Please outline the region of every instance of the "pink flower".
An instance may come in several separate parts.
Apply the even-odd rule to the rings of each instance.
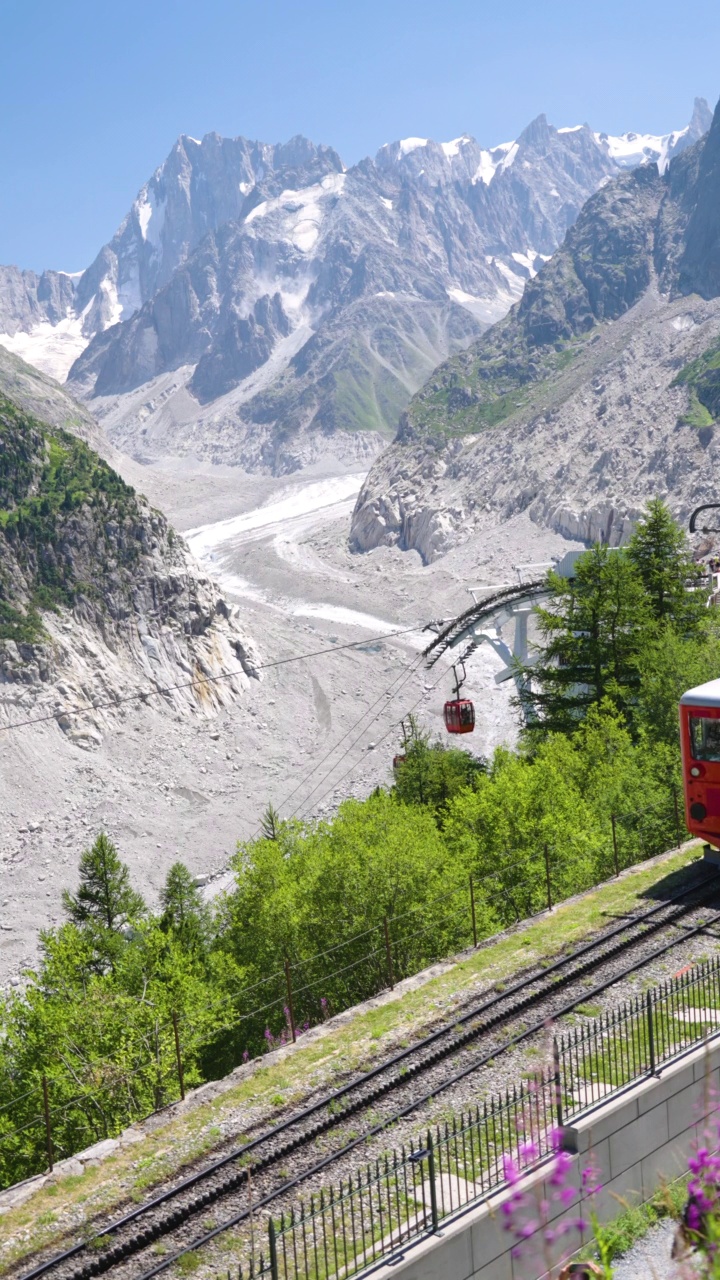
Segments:
[[[709,1156],[708,1148],[700,1148],[695,1157],[690,1157],[688,1161],[688,1167],[691,1172],[698,1174],[704,1169]]]
[[[699,1230],[701,1222],[701,1216],[698,1206],[694,1203],[690,1203],[687,1208],[686,1214],[687,1224],[690,1229],[695,1231]]]
[[[555,1164],[550,1180],[551,1185],[557,1187],[563,1185],[571,1167],[572,1161],[571,1157],[568,1152],[557,1152]]]
[[[518,1238],[523,1239],[529,1239],[537,1231],[540,1224],[537,1220],[530,1219],[519,1227],[517,1233]]]

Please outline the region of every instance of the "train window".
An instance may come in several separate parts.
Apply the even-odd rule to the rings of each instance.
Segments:
[[[713,762],[720,762],[720,719],[705,717],[690,717],[690,730],[692,749],[692,754],[695,759]]]

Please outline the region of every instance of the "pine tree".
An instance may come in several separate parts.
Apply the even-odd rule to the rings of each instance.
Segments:
[[[579,558],[572,581],[551,573],[548,580],[552,595],[550,606],[535,610],[542,641],[537,662],[522,669],[527,685],[518,700],[526,714],[530,732],[573,732],[591,707],[608,697],[622,714],[630,715],[639,684],[639,660],[652,612],[638,571],[625,552],[613,550],[598,544]]]
[[[260,826],[263,837],[269,840],[278,840],[284,825],[279,813],[270,802],[269,803],[261,820]]]
[[[206,924],[206,910],[199,892],[188,869],[182,862],[178,861],[169,870],[161,896],[162,911],[161,926],[168,931],[172,930],[185,945],[196,945],[203,940]]]
[[[143,898],[131,887],[129,869],[119,858],[116,848],[105,833],[100,833],[91,848],[82,853],[79,866],[80,885],[75,896],[66,890],[63,894],[63,905],[68,916],[79,927],[88,926],[118,933],[132,920],[143,914],[145,907]]]
[[[640,575],[654,618],[661,624],[672,623],[681,634],[691,634],[706,615],[705,594],[699,590],[691,590],[697,585],[701,570],[693,559],[684,533],[673,519],[667,507],[660,498],[655,498],[648,503],[645,516],[639,521],[627,547],[628,557]]]

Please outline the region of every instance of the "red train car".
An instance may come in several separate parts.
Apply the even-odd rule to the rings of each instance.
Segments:
[[[693,834],[720,850],[720,678],[688,690],[680,700],[680,721],[683,776],[687,828]]]

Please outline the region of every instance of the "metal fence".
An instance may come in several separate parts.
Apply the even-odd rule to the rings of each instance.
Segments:
[[[562,1107],[565,1118],[574,1117],[610,1093],[655,1072],[685,1049],[698,1043],[712,1030],[720,1028],[720,957],[713,957],[704,962],[585,1024],[562,1034],[555,1039],[555,1050],[560,1078],[563,1083]]]
[[[230,1280],[269,1276],[274,1280],[345,1280],[394,1255],[400,1248],[438,1230],[441,1223],[500,1190],[508,1181],[508,1160],[516,1171],[529,1170],[557,1149],[563,1126],[599,1104],[604,1099],[653,1074],[662,1066],[720,1031],[720,957],[713,957],[589,1022],[576,1025],[552,1039],[552,1063],[529,1082],[429,1130],[422,1142],[390,1152],[333,1187],[320,1189],[267,1224],[267,1251],[224,1275]]]
[[[428,1132],[424,1144],[414,1149],[395,1151],[327,1192],[323,1191],[269,1226],[269,1269],[273,1277],[289,1280],[313,1280],[317,1277],[353,1276],[424,1232],[437,1231],[441,1221],[488,1194],[505,1177],[504,1162],[509,1154],[519,1167],[527,1167],[541,1150],[544,1156],[550,1152],[555,1100],[554,1082],[546,1078],[534,1085],[514,1090],[503,1099],[462,1115]]]

